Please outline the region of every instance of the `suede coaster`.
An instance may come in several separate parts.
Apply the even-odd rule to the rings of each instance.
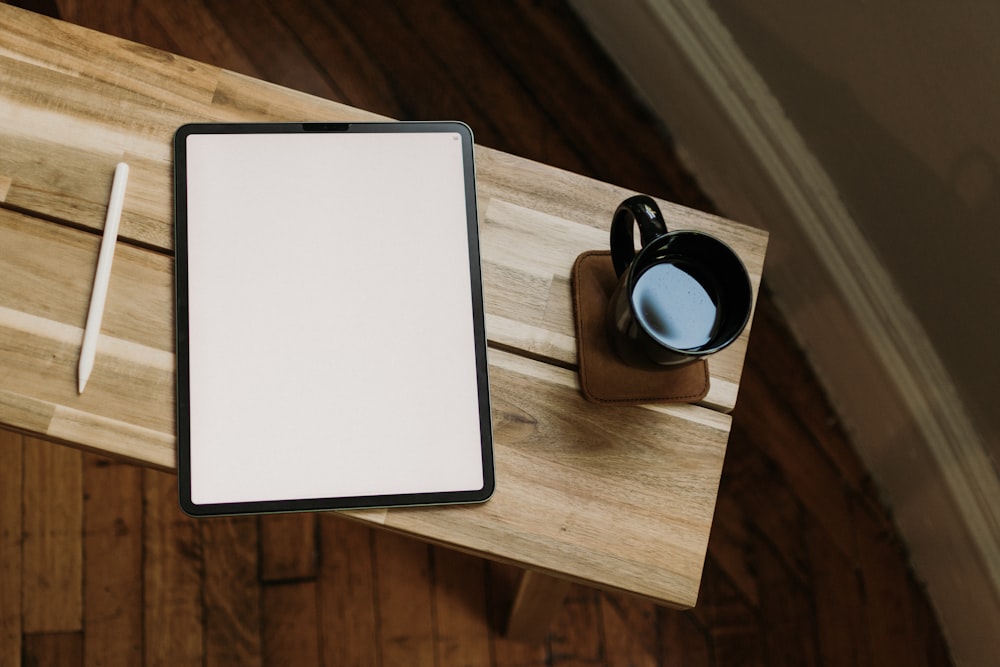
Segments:
[[[582,392],[589,401],[602,404],[629,405],[647,403],[666,403],[693,402],[704,398],[709,388],[708,364],[704,359],[677,367],[664,367],[660,369],[641,369],[625,364],[613,350],[605,328],[606,308],[617,281],[609,251],[589,251],[580,255],[575,262],[571,276],[574,304],[580,379]]]

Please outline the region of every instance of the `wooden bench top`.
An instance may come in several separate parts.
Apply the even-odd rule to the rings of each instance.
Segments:
[[[0,4],[0,425],[169,470],[175,465],[171,139],[178,125],[197,121],[341,121],[386,119],[372,114]],[[594,585],[634,593],[674,607],[691,607],[696,601],[722,466],[750,328],[736,344],[710,359],[711,391],[702,404],[608,408],[585,402],[578,389],[569,274],[578,253],[606,247],[611,214],[631,191],[479,146],[476,159],[498,486],[494,498],[482,505],[344,512],[352,517],[475,554]],[[76,367],[114,164],[127,161],[131,172],[95,368],[83,396],[76,392]],[[730,244],[742,256],[757,291],[767,242],[766,233],[727,220],[660,201],[669,227],[706,230]]]

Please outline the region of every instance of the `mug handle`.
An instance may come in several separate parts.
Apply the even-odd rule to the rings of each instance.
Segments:
[[[635,257],[633,224],[639,225],[641,245],[644,246],[668,232],[659,207],[653,199],[645,195],[635,195],[624,200],[616,210],[611,227],[610,245],[613,263],[617,276],[621,276]]]

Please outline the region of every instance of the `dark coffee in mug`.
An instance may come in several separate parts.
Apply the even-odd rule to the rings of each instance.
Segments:
[[[672,263],[655,264],[645,269],[637,279],[631,295],[631,299],[637,320],[653,338],[663,345],[682,350],[699,348],[710,342],[718,330],[719,320],[718,297],[714,288],[708,281],[699,279],[699,274],[705,273],[689,262],[676,261]]]
[[[686,363],[716,352],[731,344],[744,329],[752,309],[752,292],[749,277],[742,262],[729,246],[710,235],[695,230],[668,231],[655,201],[640,194],[625,200],[616,212],[611,231],[612,258],[619,281],[610,299],[607,326],[613,348],[624,361],[634,366],[655,367]],[[642,248],[637,252],[634,247],[633,228],[639,226]]]

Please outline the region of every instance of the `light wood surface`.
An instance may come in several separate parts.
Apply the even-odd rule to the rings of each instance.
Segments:
[[[0,314],[0,423],[43,437],[169,469],[174,467],[171,138],[178,124],[202,120],[348,120],[376,118],[371,114],[0,5]],[[485,505],[350,512],[353,517],[482,556],[687,608],[696,601],[728,435],[749,333],[711,361],[712,389],[704,405],[610,408],[585,403],[577,387],[568,274],[577,253],[606,246],[611,213],[629,191],[495,151],[477,149],[477,166],[494,422],[498,491]],[[131,175],[95,370],[82,397],[75,394],[75,370],[102,223],[114,166],[120,159],[130,163]],[[661,202],[670,227],[708,230],[731,244],[742,256],[758,288],[767,235],[720,218]]]

